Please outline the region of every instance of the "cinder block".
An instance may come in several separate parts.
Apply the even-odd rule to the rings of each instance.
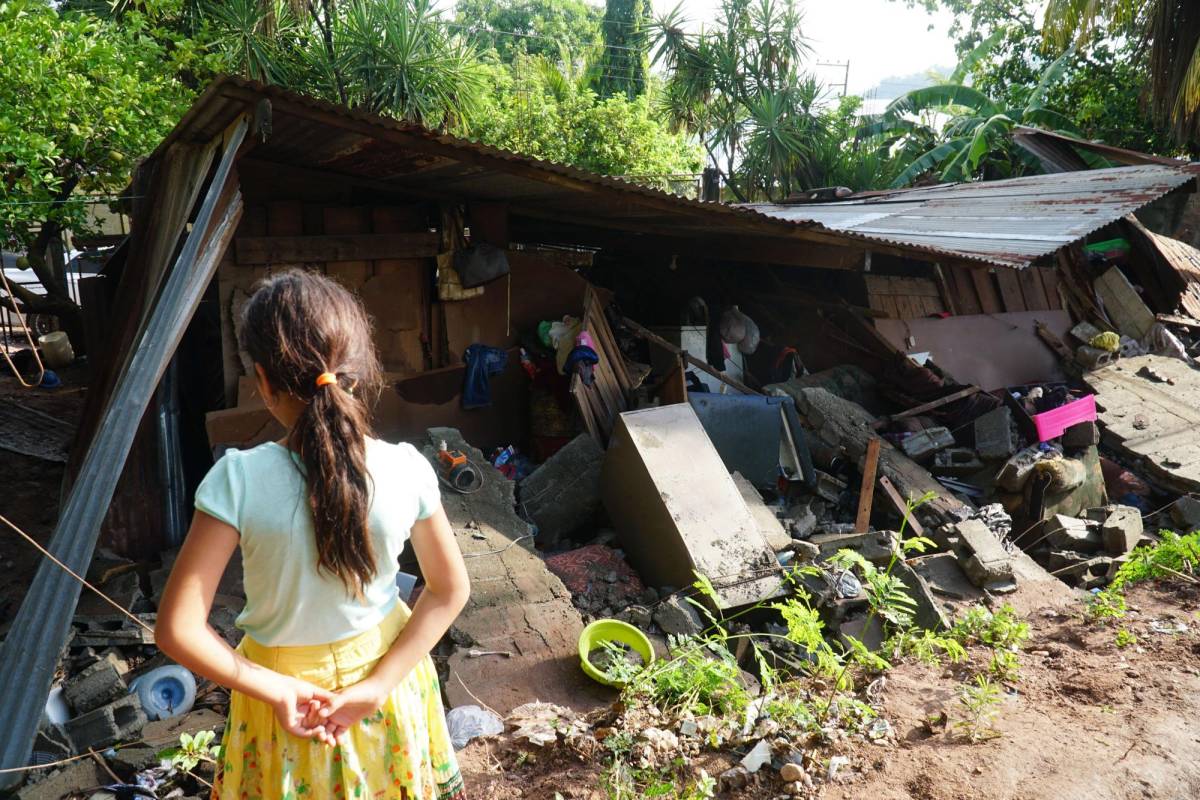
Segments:
[[[1011,410],[1007,407],[1001,406],[976,419],[974,425],[976,449],[981,458],[992,460],[1007,459],[1015,452],[1017,445],[1013,431]]]
[[[136,739],[147,721],[139,700],[136,694],[129,694],[116,701],[70,720],[64,725],[77,752],[85,752],[89,749],[100,749],[108,747],[119,742]]]
[[[101,658],[84,669],[63,684],[63,696],[70,707],[77,715],[89,712],[128,694],[128,689],[115,664],[109,658]]]

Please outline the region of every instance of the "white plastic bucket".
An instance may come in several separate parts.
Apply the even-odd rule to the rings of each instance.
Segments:
[[[41,336],[37,340],[42,352],[42,358],[45,365],[52,369],[59,369],[72,363],[75,357],[69,340],[65,332],[55,331]]]

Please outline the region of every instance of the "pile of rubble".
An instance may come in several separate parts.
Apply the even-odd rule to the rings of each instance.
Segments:
[[[31,766],[67,761],[57,769],[32,769],[16,797],[25,800],[60,797],[82,791],[87,795],[101,787],[135,787],[151,797],[156,790],[178,789],[177,796],[184,797],[183,785],[199,790],[202,785],[160,761],[159,753],[179,744],[180,734],[222,730],[229,698],[223,689],[201,682],[157,651],[154,642],[155,609],[178,549],[164,552],[162,566],[149,572],[137,564],[100,551],[87,577],[130,614],[123,614],[97,596],[85,591],[73,621],[73,633],[59,666],[60,677],[50,695],[33,748]],[[236,562],[223,580],[209,623],[229,641],[236,642],[240,635],[233,623],[244,601]],[[212,780],[212,764],[201,763],[193,771],[203,779]]]

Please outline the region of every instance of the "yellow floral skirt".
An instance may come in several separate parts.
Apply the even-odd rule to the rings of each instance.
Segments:
[[[438,679],[432,660],[426,656],[393,692],[383,708],[347,732],[337,747],[291,735],[281,728],[270,705],[233,691],[223,742],[222,756],[212,794],[213,800],[323,800],[327,798],[350,798],[400,800],[465,800],[464,788],[446,726]],[[409,619],[409,609],[401,603],[378,627],[357,636],[322,646],[266,647],[245,636],[238,649],[246,658],[265,667],[330,690],[339,690],[366,677]]]

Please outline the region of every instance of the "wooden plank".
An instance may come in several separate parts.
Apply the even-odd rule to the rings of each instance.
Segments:
[[[990,271],[984,268],[969,268],[970,278],[975,288],[979,301],[982,313],[989,314],[1000,313],[1004,311],[1004,306],[991,276]]]
[[[1042,283],[1040,273],[1034,268],[1030,267],[1016,271],[1026,309],[1032,311],[1043,311],[1049,308]]]
[[[914,515],[910,513],[906,503],[887,476],[880,476],[879,484],[894,507],[903,519],[908,520],[904,530],[914,536],[923,537],[925,533],[923,528]]]
[[[880,438],[873,438],[868,441],[864,464],[855,528],[856,533],[868,533],[873,501],[873,497],[880,452]]]
[[[1053,267],[1033,267],[1039,275],[1047,301],[1048,310],[1055,310],[1062,309],[1063,305],[1058,286],[1058,281],[1057,270]]]
[[[952,305],[956,309],[955,313],[961,315],[974,315],[982,313],[982,308],[972,280],[966,268],[960,265],[948,265],[943,269],[954,301]]]
[[[687,361],[694,366],[742,393],[753,395],[761,395],[762,393],[749,388],[740,382],[718,371],[705,362],[687,353],[646,328],[626,317],[622,322],[638,336],[666,349],[670,352],[684,356]]]
[[[1002,267],[995,269],[995,274],[1004,306],[1004,310],[1011,312],[1027,310],[1025,304],[1016,270]]]
[[[1200,330],[1200,321],[1189,317],[1167,314],[1157,314],[1156,319],[1160,322],[1168,323],[1183,326],[1192,329]]]
[[[275,237],[243,237],[235,239],[236,262],[241,265],[281,263],[345,261],[383,259],[405,259],[431,257],[437,254],[438,234],[430,232],[414,232],[412,233],[335,235]]]
[[[591,309],[596,323],[593,333],[598,333],[601,340],[600,344],[608,356],[619,384],[625,393],[632,388],[632,382],[622,354],[617,344],[611,328],[603,311],[603,306],[597,294],[592,286],[588,285],[585,289],[584,305],[586,309]]]
[[[686,385],[685,369],[682,359],[677,357],[677,364],[663,381],[658,390],[658,394],[661,404],[666,405],[687,402],[688,396]]]
[[[601,447],[605,447],[605,441],[592,414],[590,406],[584,395],[585,388],[580,377],[576,374],[571,377],[570,391],[574,399],[582,421],[586,430]]]
[[[922,404],[892,416],[879,419],[872,423],[873,428],[878,429],[893,421],[919,415],[980,392],[979,386],[969,386],[944,397]]]

